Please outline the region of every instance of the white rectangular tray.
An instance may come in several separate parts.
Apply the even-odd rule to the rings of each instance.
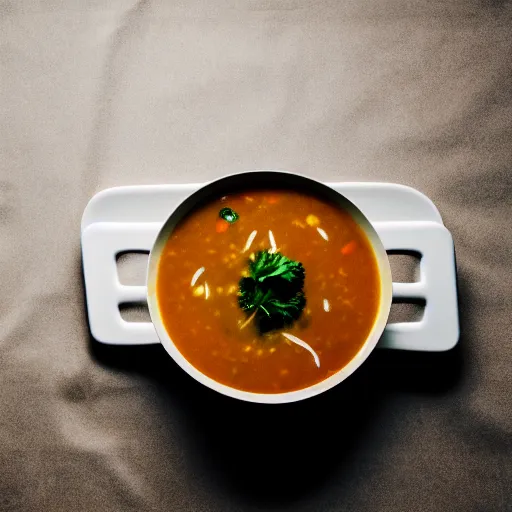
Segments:
[[[393,283],[393,299],[399,302],[427,301],[421,321],[388,324],[378,346],[388,348],[432,352],[449,350],[458,343],[459,331],[455,261],[453,241],[450,233],[444,225],[437,209],[430,199],[416,190],[402,185],[379,183],[326,183],[357,205],[373,224],[388,251],[408,253],[413,252],[421,256],[419,283]],[[136,345],[159,343],[154,327],[149,322],[127,322],[121,317],[119,305],[125,303],[146,303],[146,286],[123,286],[118,279],[116,256],[121,253],[149,251],[162,224],[179,203],[202,185],[201,184],[169,185],[117,187],[105,190],[94,196],[87,205],[82,218],[81,235],[84,277],[90,329],[95,339],[105,344]]]

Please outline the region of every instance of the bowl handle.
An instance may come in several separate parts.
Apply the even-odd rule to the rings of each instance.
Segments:
[[[387,251],[412,252],[421,255],[420,270],[420,281],[411,283],[393,283],[393,301],[402,302],[413,302],[418,299],[426,302],[423,318],[419,322],[396,323],[388,324],[377,347],[406,350],[434,352],[447,351],[457,344],[459,337],[459,324],[454,247],[452,236],[447,228],[439,223],[427,221],[411,221],[409,222],[389,222],[373,224]]]
[[[128,322],[121,317],[119,306],[125,303],[147,304],[147,286],[128,286],[120,284],[118,276],[116,258],[119,253],[144,251],[149,253],[161,225],[160,223],[123,223],[102,222],[92,224],[86,228],[82,234],[82,255],[86,297],[94,299],[86,301],[91,333],[95,339],[104,343],[116,345],[141,345],[156,344],[160,342],[152,322]]]

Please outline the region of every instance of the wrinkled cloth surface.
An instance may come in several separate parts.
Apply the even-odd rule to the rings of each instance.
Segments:
[[[0,511],[294,511],[410,511],[493,512],[512,510],[512,405],[511,278],[512,228],[512,4],[501,0],[404,1],[221,0],[217,1],[111,0],[1,0],[0,15]],[[182,372],[160,347],[107,347],[89,337],[80,254],[80,217],[90,197],[104,188],[122,185],[201,182],[232,172],[250,169],[286,169],[324,180],[397,182],[417,188],[434,200],[454,238],[457,256],[461,333],[459,346],[445,354],[406,353],[378,350],[347,382],[322,396],[294,405],[270,407],[237,402],[209,391]]]

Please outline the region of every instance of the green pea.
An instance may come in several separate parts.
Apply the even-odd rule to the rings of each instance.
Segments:
[[[238,220],[239,216],[235,211],[228,207],[225,207],[220,210],[219,214],[220,218],[221,218],[232,224]]]

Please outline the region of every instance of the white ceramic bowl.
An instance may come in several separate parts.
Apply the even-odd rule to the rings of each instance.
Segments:
[[[273,404],[293,402],[317,395],[335,386],[347,378],[364,362],[375,347],[385,327],[388,318],[392,300],[392,282],[390,266],[386,251],[378,235],[368,220],[356,206],[342,195],[329,187],[312,179],[295,174],[278,171],[254,171],[227,176],[212,182],[200,188],[177,207],[164,224],[157,237],[150,253],[147,276],[148,304],[152,321],[161,342],[169,354],[181,368],[198,381],[208,387],[225,395],[246,401]],[[279,187],[297,190],[304,190],[317,196],[334,202],[351,214],[368,238],[371,244],[377,261],[381,288],[379,307],[374,324],[365,342],[355,357],[344,367],[335,374],[316,384],[297,391],[269,394],[248,392],[227,386],[218,382],[199,371],[182,355],[165,329],[159,310],[156,291],[156,280],[160,256],[169,236],[179,222],[201,202],[228,194],[241,189],[262,188],[270,189]]]

